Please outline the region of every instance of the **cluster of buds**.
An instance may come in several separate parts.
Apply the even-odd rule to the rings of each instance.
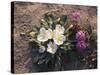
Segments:
[[[77,41],[76,45],[76,49],[80,52],[82,52],[86,49],[87,45],[85,41],[86,39],[86,35],[84,31],[78,31],[76,34],[76,43]]]
[[[86,41],[85,43],[86,39],[86,35],[84,31],[82,29],[80,25],[78,25],[78,21],[80,20],[81,16],[80,17],[80,12],[77,11],[72,13],[71,13],[70,17],[71,15],[71,20],[73,21],[74,25],[73,29],[75,32],[76,46],[76,48],[78,52],[82,52],[86,49],[87,45]]]

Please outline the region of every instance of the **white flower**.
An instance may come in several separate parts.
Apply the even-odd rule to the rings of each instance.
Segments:
[[[48,40],[48,36],[47,35],[48,33],[46,29],[42,27],[40,30],[40,34],[37,36],[37,40],[41,42],[44,42]]]
[[[56,24],[56,28],[55,31],[60,34],[64,34],[65,29],[64,28],[64,27],[58,24],[57,26]]]
[[[42,53],[46,50],[44,46],[40,46],[39,52]]]
[[[47,33],[48,39],[52,39],[53,37],[53,31],[49,28],[47,31]]]
[[[54,30],[54,34],[53,39],[55,43],[55,44],[59,45],[63,44],[63,43],[65,40],[65,36],[63,35],[65,30],[63,26],[59,25],[56,25],[56,29]]]
[[[65,42],[65,36],[63,35],[65,30],[63,26],[59,25],[56,25],[56,26],[55,30],[50,29],[50,27],[47,31],[46,29],[42,27],[40,30],[40,34],[37,36],[37,40],[41,42],[44,42],[48,40],[49,39],[53,39],[56,45],[60,45],[63,44],[64,40]]]
[[[59,45],[63,44],[63,43],[65,40],[65,36],[60,34],[56,34],[56,36],[55,34],[53,39],[55,44]]]
[[[48,52],[52,54],[56,54],[55,53],[57,50],[57,45],[55,43],[49,42],[48,46],[47,51]]]

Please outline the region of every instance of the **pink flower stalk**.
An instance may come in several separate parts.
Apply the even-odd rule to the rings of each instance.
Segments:
[[[80,19],[80,12],[74,12],[72,13],[71,14],[71,18],[72,20],[77,21]]]
[[[85,41],[86,40],[86,36],[84,32],[82,31],[78,31],[76,34],[76,40],[77,42],[81,41]]]

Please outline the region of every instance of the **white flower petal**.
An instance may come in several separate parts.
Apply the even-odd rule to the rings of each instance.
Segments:
[[[55,35],[53,39],[55,43],[55,44],[59,45],[63,44],[63,43],[65,40],[65,36],[63,35],[58,35],[60,34],[56,35]]]
[[[55,53],[57,50],[57,45],[55,43],[49,42],[48,46],[47,51],[48,52],[52,54],[56,54]]]
[[[40,30],[40,34],[37,36],[37,40],[43,42],[48,40],[47,31],[45,28],[41,28]]]
[[[46,31],[46,30],[43,26],[40,30],[40,34],[47,32]]]
[[[40,34],[37,36],[37,40],[41,42],[44,42],[48,40],[47,36],[45,35]]]
[[[57,26],[56,24],[56,30],[55,28],[56,32],[57,32],[61,34],[64,34],[65,29],[64,28],[64,27],[58,24]]]
[[[48,39],[52,39],[53,37],[53,31],[49,28],[47,31],[47,33]]]

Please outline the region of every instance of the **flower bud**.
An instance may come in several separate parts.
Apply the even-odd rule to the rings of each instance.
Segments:
[[[80,13],[78,12],[75,12],[71,13],[71,19],[74,21],[78,21],[80,18]]]
[[[81,41],[85,41],[86,40],[86,36],[84,32],[83,31],[79,31],[76,33],[76,37],[75,37],[77,42]]]

